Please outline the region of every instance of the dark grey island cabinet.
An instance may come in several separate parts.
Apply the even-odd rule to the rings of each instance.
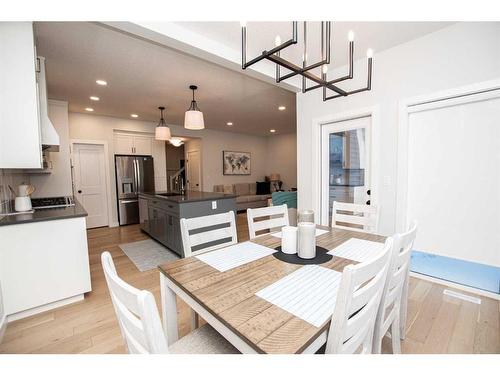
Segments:
[[[180,219],[204,216],[225,212],[232,211],[236,212],[236,208],[235,195],[227,194],[192,191],[188,191],[184,194],[180,194],[164,192],[139,193],[139,212],[141,229],[154,239],[181,256],[184,257],[180,225]]]

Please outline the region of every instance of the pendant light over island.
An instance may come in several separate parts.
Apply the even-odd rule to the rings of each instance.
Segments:
[[[197,90],[197,85],[190,85],[189,88],[192,92],[192,100],[189,108],[185,113],[185,117],[184,126],[186,129],[195,130],[200,130],[205,128],[204,123],[203,113],[199,109],[195,100],[195,90]]]
[[[160,140],[167,141],[171,139],[171,133],[170,129],[166,124],[163,116],[163,112],[165,109],[165,107],[157,107],[160,111],[160,119],[158,124],[155,130],[155,138],[156,140]]]

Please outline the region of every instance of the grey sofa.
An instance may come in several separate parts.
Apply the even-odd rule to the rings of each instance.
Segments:
[[[264,207],[268,206],[268,201],[271,197],[271,194],[267,194],[259,195],[256,194],[256,183],[237,183],[239,184],[225,185],[214,185],[214,192],[220,192],[228,194],[234,194],[237,196],[236,200],[237,210],[240,211],[245,210],[248,208],[255,208]]]

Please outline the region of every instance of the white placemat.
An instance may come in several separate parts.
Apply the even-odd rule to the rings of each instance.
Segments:
[[[317,237],[321,235],[329,232],[328,230],[320,229],[316,228],[316,232],[315,236]],[[271,233],[271,235],[275,237],[280,238],[282,237],[282,232],[280,231],[278,232]]]
[[[352,260],[359,262],[367,261],[375,256],[383,250],[384,244],[382,243],[359,239],[351,238],[337,247],[327,253],[334,256]]]
[[[200,260],[221,272],[223,272],[242,265],[256,260],[274,253],[276,250],[251,242],[243,242],[220,249],[196,256]]]
[[[273,304],[307,322],[317,327],[323,325],[332,315],[334,310],[337,294],[341,279],[342,273],[316,265],[306,265],[256,293],[257,296]]]

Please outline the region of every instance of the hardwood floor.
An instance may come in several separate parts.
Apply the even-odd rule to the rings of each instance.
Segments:
[[[105,282],[100,262],[100,253],[106,249],[112,254],[119,276],[137,288],[150,290],[155,296],[159,307],[160,288],[159,283],[159,272],[155,270],[140,272],[117,245],[149,238],[136,225],[126,227],[93,229],[88,231],[90,263],[93,291],[87,294],[84,301],[32,316],[9,324],[3,341],[0,345],[0,353],[126,353]],[[444,286],[411,277],[410,281],[407,337],[402,343],[402,353],[500,353],[500,302],[482,296],[480,305],[443,295]],[[179,333],[181,337],[190,331],[190,315],[188,307],[180,300],[178,306]],[[239,214],[237,220],[239,241],[248,240],[248,231],[245,214]],[[389,353],[389,341],[384,341],[383,351]]]

